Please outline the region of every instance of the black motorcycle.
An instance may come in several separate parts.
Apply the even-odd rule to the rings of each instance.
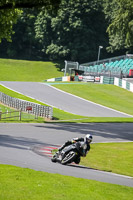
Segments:
[[[77,142],[75,143],[70,145],[66,147],[61,151],[59,153],[59,151],[54,154],[51,160],[53,162],[58,162],[64,165],[69,164],[73,162],[76,162],[74,163],[79,164],[80,160],[80,157],[84,155],[84,149],[86,148],[84,148],[86,144],[83,142]]]

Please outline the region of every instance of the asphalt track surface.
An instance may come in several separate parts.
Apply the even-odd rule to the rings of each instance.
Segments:
[[[111,109],[83,99],[67,93],[61,91],[49,85],[44,83],[34,82],[7,82],[1,81],[0,84],[2,84],[7,87],[12,89],[25,95],[29,96],[47,104],[71,113],[84,116],[93,117],[131,117],[130,115]]]
[[[35,153],[34,149],[37,148],[41,149],[45,147],[60,145],[69,139],[76,137],[81,137],[85,135],[90,130],[94,138],[93,142],[118,142],[126,141],[128,142],[133,141],[133,136],[132,132],[133,128],[133,123],[122,124],[116,123],[117,124],[106,123],[108,124],[100,123],[74,124],[62,124],[64,123],[56,124],[48,124],[50,123],[42,124],[12,124],[0,123],[0,164],[8,164],[22,167],[29,168],[40,171],[46,171],[44,172],[54,173],[93,180],[109,183],[123,185],[133,187],[133,178],[128,177],[106,172],[99,171],[97,170],[76,165],[76,166],[72,165],[64,166],[57,163],[52,163],[50,157],[43,155],[39,155],[37,152]]]

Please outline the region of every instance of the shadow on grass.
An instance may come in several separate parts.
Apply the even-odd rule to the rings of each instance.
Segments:
[[[54,63],[56,68],[57,68],[57,71],[61,71],[61,68],[62,70],[65,66],[64,62],[63,61],[61,62],[62,61],[58,61],[56,62],[52,62]]]

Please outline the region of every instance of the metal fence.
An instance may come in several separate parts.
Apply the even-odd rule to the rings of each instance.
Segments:
[[[121,78],[127,75],[128,74],[124,74],[123,75],[122,70],[116,71],[112,69],[112,71],[110,70],[103,70],[100,72],[94,72],[90,70],[90,72],[86,72],[85,70],[84,75],[87,76],[99,76],[97,77],[103,76],[112,77],[116,77]]]
[[[0,120],[5,119],[6,119],[15,118],[13,119],[18,118],[21,122],[21,112],[22,114],[21,110],[22,109],[15,111],[1,112],[0,110]]]
[[[0,102],[10,107],[20,110],[20,109],[25,112],[27,112],[27,111],[36,116],[37,119],[38,116],[45,117],[51,119],[52,119],[53,115],[53,108],[48,106],[44,106],[39,104],[30,102],[23,100],[12,97],[9,96],[1,92],[0,93]],[[27,109],[30,107],[32,109]]]

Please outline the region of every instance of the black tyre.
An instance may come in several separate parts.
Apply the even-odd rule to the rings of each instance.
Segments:
[[[76,157],[74,161],[76,163],[74,164],[79,164],[80,162],[80,157],[78,157],[80,156]]]
[[[57,158],[52,157],[54,158],[51,158],[52,163],[53,162],[57,162],[56,159]]]
[[[75,152],[72,151],[70,152],[65,156],[61,162],[61,164],[65,165],[69,163],[73,162],[76,157],[77,156]]]
[[[57,162],[58,153],[57,155],[57,153],[54,155],[53,156],[51,159],[52,162]]]

